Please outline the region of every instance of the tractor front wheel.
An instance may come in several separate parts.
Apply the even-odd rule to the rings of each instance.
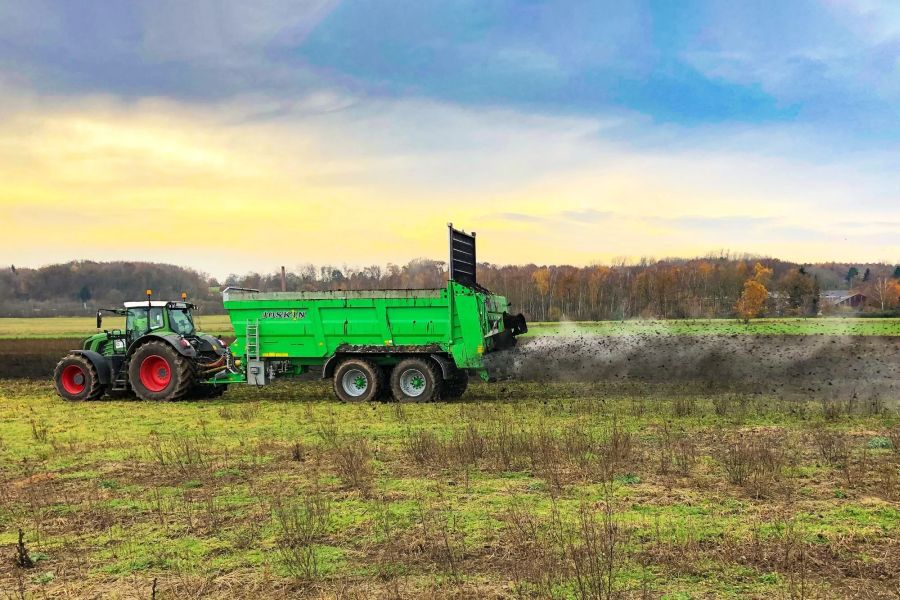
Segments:
[[[54,381],[58,394],[63,398],[70,401],[92,400],[101,397],[105,390],[104,386],[100,383],[97,371],[91,362],[86,357],[76,354],[69,354],[58,363],[54,372]]]
[[[131,357],[129,364],[129,378],[131,386],[137,396],[143,400],[164,401],[178,400],[185,396],[194,382],[193,364],[189,359],[183,356],[167,343],[159,341],[153,341],[140,346]]]

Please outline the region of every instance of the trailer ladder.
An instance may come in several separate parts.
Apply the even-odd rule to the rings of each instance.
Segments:
[[[259,360],[260,356],[259,335],[259,327],[258,320],[251,323],[249,320],[246,324],[246,343],[245,341],[246,352],[248,360]]]

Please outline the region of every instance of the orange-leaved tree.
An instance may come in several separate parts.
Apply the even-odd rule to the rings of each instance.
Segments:
[[[768,292],[765,286],[754,279],[748,279],[744,284],[742,293],[735,306],[735,309],[739,316],[746,323],[752,318],[759,316],[763,312],[768,296]]]

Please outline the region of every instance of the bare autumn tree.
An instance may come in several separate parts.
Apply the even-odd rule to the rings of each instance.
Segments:
[[[880,277],[875,282],[872,289],[875,298],[880,304],[880,308],[883,312],[887,308],[894,308],[900,300],[900,283],[895,279],[884,277]]]
[[[532,278],[541,299],[541,320],[546,320],[548,308],[547,309],[546,299],[549,294],[551,287],[551,281],[550,270],[546,267],[542,267],[532,273]]]

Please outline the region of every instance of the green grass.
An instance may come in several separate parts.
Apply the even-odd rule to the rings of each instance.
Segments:
[[[527,337],[542,335],[577,335],[582,334],[605,335],[878,335],[893,336],[900,335],[900,319],[882,318],[787,318],[757,319],[748,324],[732,319],[660,320],[601,321],[597,322],[530,323]],[[56,318],[0,318],[0,339],[80,338],[96,331],[94,317],[60,317]],[[208,333],[225,336],[234,335],[228,315],[195,315],[198,327]],[[124,326],[123,318],[105,317],[104,328],[120,328]]]
[[[900,335],[900,318],[767,318],[754,320],[747,324],[735,319],[653,320],[547,323],[529,324],[528,336],[551,335],[753,335],[876,335],[893,336]]]
[[[573,548],[583,548],[582,513],[598,524],[608,502],[619,533],[613,567],[615,588],[637,597],[645,588],[651,597],[790,598],[790,586],[802,578],[808,592],[824,597],[843,597],[846,570],[876,598],[896,588],[900,554],[900,452],[868,448],[871,438],[900,436],[900,418],[894,413],[840,415],[825,423],[818,398],[796,401],[756,395],[734,396],[740,412],[717,414],[713,392],[662,385],[474,383],[463,402],[416,405],[336,403],[323,382],[283,383],[260,390],[237,386],[217,401],[168,403],[118,402],[64,403],[47,383],[0,381],[0,556],[12,556],[18,528],[24,530],[30,553],[42,557],[38,568],[24,573],[26,592],[33,595],[116,596],[148,592],[156,578],[162,595],[234,597],[237,584],[263,598],[313,586],[321,595],[402,596],[507,596],[548,585],[563,597],[577,597]],[[760,471],[741,484],[731,483],[724,465],[740,440],[761,440],[759,448],[779,451],[753,463]],[[823,462],[818,445],[826,438],[846,444],[850,458],[843,467]],[[6,560],[0,562],[0,588],[15,589],[23,573]],[[677,415],[674,400],[685,395],[695,400],[688,415]],[[318,527],[308,529],[313,501],[326,506]]]
[[[37,339],[82,338],[97,332],[95,316],[87,317],[16,318],[0,318],[0,339]],[[195,314],[195,322],[202,331],[216,335],[234,335],[229,318],[225,315],[209,315]],[[124,317],[105,315],[103,322],[103,329],[109,329],[124,328]]]

